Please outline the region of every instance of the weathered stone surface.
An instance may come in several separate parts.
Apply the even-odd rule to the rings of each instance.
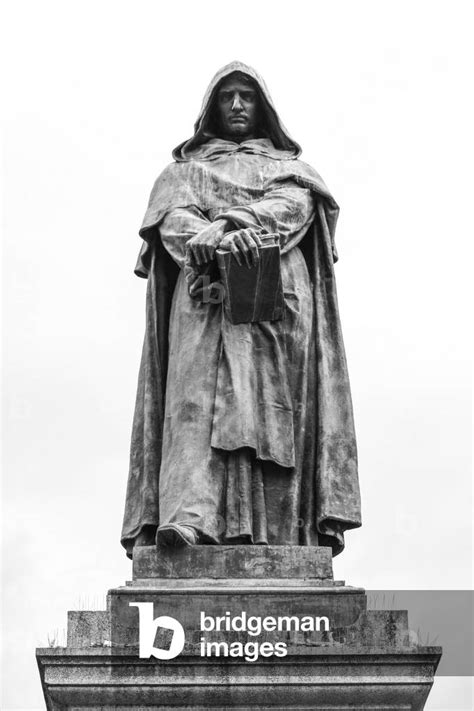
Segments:
[[[103,646],[104,642],[111,641],[111,619],[108,611],[68,611],[67,639],[67,648],[73,648]]]
[[[133,574],[134,579],[191,579],[195,578],[222,579],[297,579],[302,580],[309,579],[332,580],[332,553],[330,547],[298,546],[260,546],[248,545],[232,546],[203,545],[199,546],[177,548],[148,546],[134,549]]]
[[[109,590],[106,611],[68,613],[68,648],[36,650],[48,711],[113,711],[174,711],[214,709],[266,710],[309,709],[316,711],[340,711],[343,707],[354,711],[423,710],[441,653],[440,648],[418,646],[409,633],[407,611],[368,610],[365,590],[333,582],[329,549],[245,546],[227,547],[201,546],[195,549],[137,549],[133,580],[122,587]],[[154,618],[166,614],[179,620],[185,631],[185,647],[180,655],[169,661],[139,658],[138,611],[130,602],[152,602]],[[237,616],[245,611],[247,616],[295,618],[325,616],[330,620],[330,630],[301,631],[292,623],[288,629],[264,631],[256,637],[236,630],[201,631],[200,612],[213,617]],[[261,657],[250,663],[241,657],[202,656],[201,637],[207,642],[286,643],[287,657]],[[165,650],[171,642],[169,628],[159,626],[153,645]]]
[[[343,708],[355,711],[422,711],[428,696],[439,656],[439,648],[424,648],[393,652],[374,648],[361,651],[341,647],[337,649],[308,648],[278,661],[261,659],[252,664],[236,659],[206,659],[183,656],[166,663],[142,659],[124,649],[66,650],[38,649],[37,656],[50,711],[87,709],[91,711],[174,711],[214,709],[269,710],[310,709],[314,711],[339,711]]]
[[[137,582],[130,586],[111,590],[109,594],[112,625],[112,644],[122,646],[138,646],[138,609],[130,606],[130,602],[153,602],[154,617],[164,614],[177,618],[184,627],[187,643],[185,649],[192,653],[193,645],[200,640],[200,612],[212,617],[223,616],[227,613],[234,617],[246,610],[247,616],[328,616],[332,629],[348,628],[356,623],[362,613],[366,612],[366,597],[362,589],[345,587],[306,587],[285,589],[281,580],[279,586],[263,588],[257,592],[238,585],[221,589],[210,587],[206,590],[202,585],[202,581],[188,581],[188,586],[179,590],[168,591],[151,587],[143,587]],[[232,641],[247,640],[247,635],[234,633],[226,638]],[[268,633],[262,641],[275,640],[275,633]],[[210,635],[209,639],[219,641],[219,635]],[[314,638],[306,635],[307,641]]]

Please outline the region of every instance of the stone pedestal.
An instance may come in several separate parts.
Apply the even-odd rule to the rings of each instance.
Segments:
[[[133,581],[108,593],[107,611],[68,613],[67,648],[37,649],[38,662],[48,709],[142,710],[187,709],[292,709],[381,711],[390,709],[423,710],[441,654],[440,647],[421,647],[411,642],[406,611],[368,611],[364,590],[333,581],[331,551],[327,548],[271,546],[198,546],[184,549],[141,548],[136,551],[133,567]],[[129,603],[153,603],[153,617],[170,616],[179,621],[185,630],[185,645],[181,654],[167,661],[139,657],[139,610]],[[270,621],[258,636],[238,629],[226,629],[226,620],[242,619],[242,612],[255,619],[274,618],[278,629],[273,629]],[[252,662],[241,656],[223,656],[227,649],[244,650],[248,642],[260,645],[261,654]],[[164,626],[157,629],[154,647],[169,650],[171,631]],[[219,648],[220,656],[205,656],[209,642],[225,642]],[[284,643],[286,656],[264,656],[278,644]],[[221,630],[209,630],[210,620],[221,618]],[[207,616],[207,629],[201,630],[201,613]],[[308,630],[309,617],[315,621],[314,629]]]

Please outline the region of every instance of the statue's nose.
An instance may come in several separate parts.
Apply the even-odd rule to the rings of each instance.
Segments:
[[[241,100],[239,94],[237,93],[236,92],[233,99],[232,110],[237,110],[241,108],[242,108]]]

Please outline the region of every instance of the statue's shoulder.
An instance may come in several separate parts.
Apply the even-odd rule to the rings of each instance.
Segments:
[[[158,176],[155,182],[155,185],[184,178],[197,171],[202,170],[203,166],[202,162],[197,160],[188,160],[184,161],[173,161],[166,166]]]
[[[164,192],[168,192],[174,189],[186,179],[189,174],[189,163],[172,161],[159,174],[155,181],[151,192],[150,201],[154,200],[158,195]]]
[[[276,178],[280,180],[287,178],[297,182],[301,186],[313,191],[315,193],[328,199],[333,202],[334,200],[327,186],[319,173],[310,165],[304,161],[294,157],[293,159],[280,161],[277,170]]]
[[[155,184],[160,182],[172,179],[176,176],[181,175],[185,170],[186,163],[174,161],[165,166],[165,167],[158,175]]]
[[[150,220],[153,224],[169,210],[177,206],[187,205],[196,201],[196,192],[203,181],[203,167],[196,161],[174,161],[166,166],[158,176],[155,181],[151,191],[145,221],[147,225]]]
[[[309,164],[302,160],[298,159],[294,159],[291,163],[296,174],[297,174],[312,180],[319,184],[325,184],[320,174]]]

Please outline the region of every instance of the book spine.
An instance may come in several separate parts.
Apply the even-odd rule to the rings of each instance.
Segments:
[[[231,305],[230,283],[229,276],[228,254],[217,254],[217,261],[220,272],[221,279],[224,287],[223,309],[228,319],[232,322]]]

